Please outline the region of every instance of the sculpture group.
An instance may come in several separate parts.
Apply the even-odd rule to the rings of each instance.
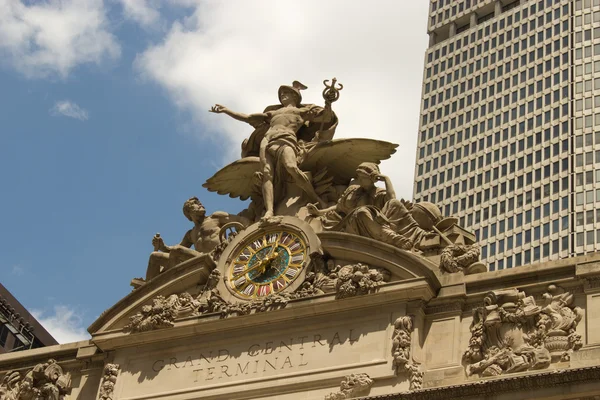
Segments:
[[[279,104],[268,106],[261,113],[245,114],[233,111],[218,103],[210,109],[210,113],[223,114],[250,125],[253,129],[248,138],[243,141],[240,159],[222,168],[203,185],[207,190],[243,200],[252,199],[248,207],[235,216],[221,211],[209,215],[195,196],[184,203],[183,213],[194,225],[178,245],[167,246],[158,233],[152,240],[155,251],[151,254],[145,279],[133,280],[132,285],[136,288],[176,265],[200,254],[210,254],[216,258],[227,244],[228,233],[235,233],[258,221],[267,221],[280,216],[295,216],[310,223],[316,232],[335,231],[366,237],[412,252],[441,254],[440,269],[447,273],[463,271],[467,273],[483,272],[487,268],[479,262],[479,248],[476,244],[474,235],[457,226],[456,218],[442,216],[438,207],[430,203],[416,204],[397,198],[391,180],[379,170],[379,163],[395,154],[397,144],[364,138],[346,139],[334,139],[338,118],[331,105],[339,99],[341,86],[335,79],[324,82],[324,106],[302,103],[301,91],[308,88],[296,80],[291,86],[281,85],[278,91]]]

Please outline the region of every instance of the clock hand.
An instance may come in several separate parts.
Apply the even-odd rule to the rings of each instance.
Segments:
[[[269,261],[266,256],[253,266],[240,272],[237,274],[233,275],[233,279],[239,278],[241,276],[246,274],[247,273],[256,269],[262,268],[266,267],[266,266]]]

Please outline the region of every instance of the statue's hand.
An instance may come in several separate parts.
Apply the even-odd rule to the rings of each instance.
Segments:
[[[216,113],[223,113],[228,110],[227,107],[223,106],[219,104],[215,104],[209,111],[209,112]]]
[[[312,204],[310,203],[306,205],[308,213],[312,216],[320,216],[321,214],[321,210],[319,210],[316,206],[316,204]]]
[[[165,251],[166,249],[166,245],[165,245],[163,240],[162,237],[154,236],[152,240],[152,244],[155,249],[159,251]]]
[[[374,182],[383,181],[384,181],[388,178],[384,175],[380,174],[374,174],[372,178]]]

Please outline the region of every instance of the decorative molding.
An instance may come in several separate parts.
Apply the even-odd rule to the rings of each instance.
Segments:
[[[100,386],[100,390],[98,398],[100,400],[113,400],[114,389],[117,379],[120,367],[118,364],[107,363],[104,368],[104,374]]]
[[[481,247],[476,243],[470,245],[466,244],[457,244],[453,243],[443,248],[440,255],[440,270],[444,273],[451,273],[464,272],[465,274],[472,273],[478,273],[487,271],[487,267],[483,264],[479,262]]]
[[[558,286],[551,284],[543,296],[543,306],[536,304],[535,299],[516,289],[508,289],[489,292],[484,299],[484,306],[478,308],[474,311],[468,348],[463,355],[467,376],[477,374],[482,377],[547,368],[553,362],[569,360],[571,352],[582,347],[581,336],[576,333],[576,328],[583,315],[583,310],[573,305],[573,294]]]
[[[501,393],[538,390],[556,386],[571,385],[575,387],[581,384],[600,380],[600,366],[582,368],[554,370],[540,373],[533,373],[525,375],[479,380],[465,384],[424,389],[408,392],[393,394],[365,397],[364,400],[441,400],[473,398],[480,399],[489,396],[496,396]]]
[[[401,316],[394,323],[394,330],[392,340],[392,349],[393,365],[394,366],[397,376],[401,370],[408,372],[409,376],[410,390],[421,389],[423,381],[423,372],[420,371],[419,366],[412,358],[410,354],[411,350],[413,326],[413,317],[409,316]]]
[[[425,308],[425,315],[432,315],[441,313],[452,312],[462,312],[463,310],[464,301],[460,300],[454,300],[454,301],[446,303],[429,306]]]
[[[71,373],[65,373],[60,365],[54,359],[50,359],[45,363],[38,364],[27,372],[24,376],[18,371],[8,371],[4,376],[0,384],[0,400],[63,400],[71,391]]]
[[[325,396],[325,400],[343,400],[357,397],[367,395],[371,388],[374,381],[365,373],[359,373],[357,374],[352,374],[345,377],[341,382],[340,387],[340,391],[332,393]]]
[[[390,279],[390,272],[382,268],[371,268],[367,265],[358,263],[342,266],[336,266],[332,259],[325,262],[320,254],[312,254],[314,268],[297,290],[291,293],[272,293],[263,298],[245,302],[232,303],[225,300],[216,288],[218,283],[221,279],[221,274],[218,269],[214,269],[209,276],[206,283],[200,293],[195,297],[186,292],[179,294],[173,294],[167,297],[160,295],[154,298],[151,305],[144,305],[141,310],[129,318],[129,323],[122,329],[127,333],[143,332],[158,329],[173,327],[176,319],[183,316],[219,313],[222,318],[269,311],[286,307],[289,300],[302,299],[326,293],[335,293],[337,299],[363,295],[375,292],[378,287]]]

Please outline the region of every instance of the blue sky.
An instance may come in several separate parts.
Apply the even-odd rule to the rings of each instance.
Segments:
[[[242,202],[207,192],[201,186],[205,179],[239,155],[239,142],[251,132],[247,127],[206,111],[212,103],[221,103],[243,112],[256,112],[277,101],[276,88],[297,78],[309,86],[305,101],[321,104],[322,80],[336,76],[345,86],[336,109],[341,120],[338,137],[374,137],[402,144],[398,153],[383,165],[401,195],[411,197],[423,56],[426,44],[426,3],[410,6],[394,1],[373,1],[368,10],[346,1],[304,2],[301,11],[293,1],[206,1],[92,0],[32,1],[0,0],[0,183],[0,241],[5,252],[0,265],[0,280],[62,343],[86,337],[85,329],[96,317],[130,291],[129,280],[144,275],[154,233],[160,232],[167,244],[177,244],[190,225],[180,211],[185,199],[198,195],[210,213],[216,209],[236,213],[245,207]]]

